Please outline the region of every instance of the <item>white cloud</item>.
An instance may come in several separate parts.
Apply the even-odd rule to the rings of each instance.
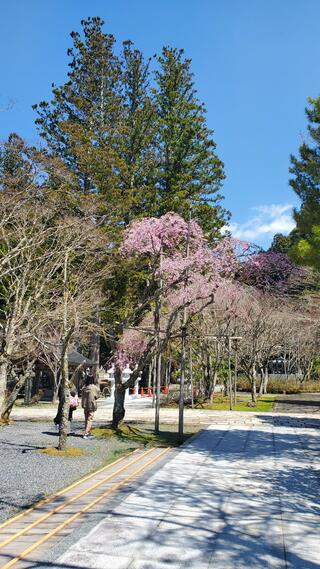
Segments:
[[[259,212],[257,213],[268,215],[273,218],[278,217],[285,213],[289,211],[291,213],[293,206],[292,204],[271,204],[269,205],[265,205],[257,206],[252,208],[253,210]]]
[[[288,234],[295,226],[291,213],[293,208],[293,204],[272,204],[268,205],[263,205],[252,208],[255,213],[249,220],[243,223],[231,222],[228,228],[234,237],[252,241],[258,240],[264,242],[271,239],[275,233],[279,233]]]

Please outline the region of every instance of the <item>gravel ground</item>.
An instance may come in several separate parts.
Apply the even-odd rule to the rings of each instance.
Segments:
[[[17,421],[11,425],[0,428],[0,455],[1,459],[0,478],[0,522],[13,515],[19,510],[57,491],[83,476],[87,473],[103,465],[115,452],[127,449],[133,449],[138,445],[133,442],[125,442],[115,439],[109,441],[98,439],[84,440],[81,435],[83,428],[83,423],[72,422],[76,435],[70,435],[68,441],[69,446],[81,448],[86,454],[76,457],[51,456],[39,452],[43,447],[56,447],[58,438],[55,428],[51,423]]]

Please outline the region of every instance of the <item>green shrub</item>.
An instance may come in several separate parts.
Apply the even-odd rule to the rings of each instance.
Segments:
[[[268,382],[267,389],[268,393],[277,393],[296,394],[301,391],[301,386],[300,382],[294,379],[270,378]]]

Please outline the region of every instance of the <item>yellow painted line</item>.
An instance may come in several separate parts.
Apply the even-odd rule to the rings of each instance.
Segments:
[[[24,558],[38,547],[44,543],[65,527],[71,523],[81,515],[87,511],[120,487],[122,486],[132,478],[144,470],[171,449],[170,447],[165,449],[161,453],[136,470],[121,481],[115,484],[100,496],[96,498],[76,513],[60,524],[53,530],[52,530],[30,546],[17,556],[1,567],[0,569],[8,569],[14,565],[18,561]]]
[[[44,499],[38,502],[29,508],[10,518],[1,524],[0,525],[0,530],[5,527],[13,523],[17,520],[20,519],[29,513],[54,500],[58,497],[62,495],[75,487],[90,479],[96,475],[104,471],[109,469],[118,463],[124,460],[133,454],[137,452],[138,448],[133,451],[123,456],[109,464],[99,469],[64,488],[55,494]]]
[[[72,497],[49,512],[43,515],[39,518],[0,543],[0,549],[7,545],[13,541],[17,538],[26,533],[50,517],[54,514],[57,513],[73,502],[78,499],[100,486],[104,483],[123,471],[130,466],[146,456],[155,449],[153,447],[136,458],[127,463],[119,469],[109,475],[103,479],[97,482],[93,485]]]

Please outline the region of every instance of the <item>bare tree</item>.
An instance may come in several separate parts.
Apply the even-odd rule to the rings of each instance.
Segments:
[[[100,228],[103,218],[97,216],[94,198],[84,199],[80,206],[72,193],[70,177],[57,161],[48,159],[45,154],[27,148],[18,137],[12,136],[4,150],[0,151],[0,263],[1,271],[0,294],[0,413],[7,409],[6,398],[11,397],[7,392],[9,371],[13,370],[17,362],[34,360],[43,352],[39,340],[43,331],[55,327],[61,333],[61,353],[60,364],[63,385],[67,395],[64,412],[65,419],[69,400],[68,391],[68,369],[67,352],[74,335],[86,328],[93,333],[92,313],[108,267],[110,248],[106,230],[102,232]],[[66,420],[61,431],[66,439]],[[18,383],[21,389],[23,382],[19,379]],[[61,439],[61,448],[66,443]]]
[[[70,393],[70,387],[68,361],[68,354],[71,345],[75,339],[87,335],[88,339],[95,332],[99,332],[100,326],[92,317],[93,310],[96,306],[103,284],[105,276],[110,272],[109,259],[109,243],[106,231],[101,231],[98,220],[88,215],[84,218],[73,220],[66,218],[61,222],[57,239],[60,255],[59,260],[60,264],[58,276],[55,280],[51,293],[43,310],[44,323],[59,330],[62,409],[59,442],[59,449],[63,451],[66,447]]]
[[[58,259],[60,255],[58,244],[52,238],[52,230],[47,226],[50,222],[48,209],[40,204],[30,203],[22,208],[18,208],[8,224],[0,228],[0,237],[1,241],[0,258],[6,258],[6,269],[2,272],[0,293],[1,309],[0,374],[0,409],[1,415],[6,396],[8,372],[15,360],[31,357],[31,340],[35,329],[41,325],[42,314],[41,308],[44,298],[51,293],[52,284],[59,266]],[[3,204],[0,200],[0,214]],[[6,214],[6,203],[4,209]]]

